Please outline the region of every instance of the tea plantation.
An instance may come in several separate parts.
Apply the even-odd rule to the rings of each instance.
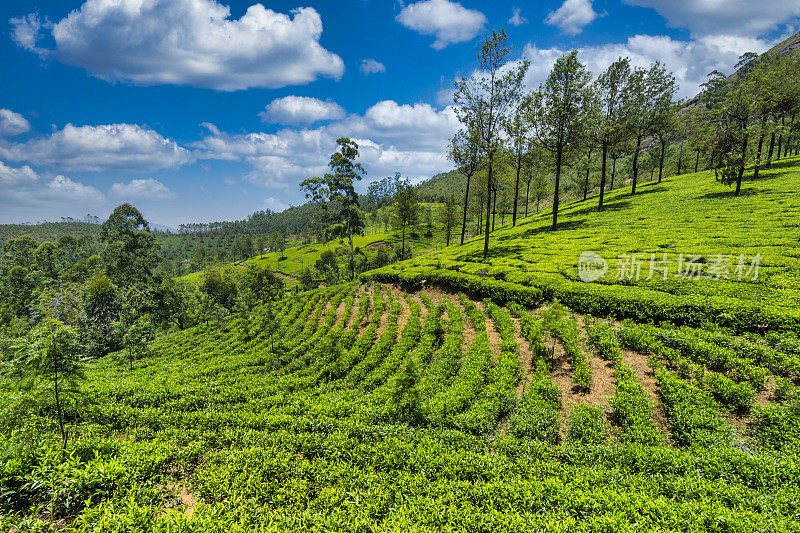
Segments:
[[[255,312],[164,335],[152,343],[152,354],[130,366],[116,353],[86,365],[86,378],[66,406],[70,439],[63,455],[49,404],[24,421],[13,416],[14,382],[0,381],[0,530],[7,531],[519,531],[800,531],[800,209],[798,160],[779,162],[735,199],[707,173],[678,176],[644,186],[637,197],[618,191],[608,196],[606,212],[597,213],[591,200],[564,208],[558,232],[549,231],[547,213],[492,234],[490,264],[477,261],[483,245],[478,239],[366,273],[359,282],[303,292]],[[593,283],[580,282],[577,261],[582,251],[595,251],[610,262],[605,277]],[[620,273],[618,257],[642,253],[641,277]],[[692,262],[703,277],[676,276],[680,255],[704,257]],[[651,253],[674,270],[649,278]]]

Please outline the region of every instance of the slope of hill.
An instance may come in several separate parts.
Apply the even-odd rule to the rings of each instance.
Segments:
[[[152,354],[129,365],[125,352],[88,364],[85,381],[65,405],[71,438],[63,455],[48,403],[21,424],[5,406],[0,415],[0,530],[151,531],[635,531],[795,531],[800,490],[800,339],[797,335],[800,205],[796,192],[800,170],[797,158],[779,163],[735,199],[707,173],[679,176],[646,187],[636,198],[613,192],[603,214],[586,201],[564,209],[559,232],[548,231],[546,213],[493,233],[491,263],[479,264],[480,240],[447,248],[365,275],[363,282],[304,292],[255,312],[164,335],[152,344]],[[702,255],[707,274],[716,255],[761,257],[758,279],[738,279],[734,260],[726,279],[616,279],[614,263],[607,278],[594,283],[579,282],[577,256],[588,249],[611,259],[622,254]],[[14,384],[0,377],[0,405],[11,405]],[[403,287],[371,280],[400,281]]]
[[[633,198],[625,188],[609,195],[604,213],[597,213],[595,201],[573,202],[560,213],[560,231],[549,231],[550,214],[545,212],[522,221],[515,228],[498,231],[490,237],[490,261],[482,264],[483,238],[477,237],[461,248],[455,246],[367,274],[368,279],[416,284],[439,281],[477,294],[533,304],[556,298],[579,311],[642,320],[667,320],[694,325],[710,320],[742,330],[758,330],[771,327],[800,331],[800,257],[797,252],[800,197],[795,193],[800,179],[796,158],[775,163],[757,182],[747,181],[741,196],[734,198],[730,189],[715,182],[711,171],[668,178],[662,184],[649,183]],[[604,277],[594,283],[583,283],[579,277],[578,262],[582,252],[594,252],[603,257],[609,269]],[[676,276],[680,267],[691,275],[698,272],[702,275]],[[687,264],[693,257],[697,265]]]
[[[95,236],[99,234],[101,226],[99,224],[84,222],[48,222],[40,224],[0,224],[0,243],[5,241],[23,236],[29,236],[40,242],[47,241],[56,242],[61,237],[66,235],[78,238],[85,236]]]

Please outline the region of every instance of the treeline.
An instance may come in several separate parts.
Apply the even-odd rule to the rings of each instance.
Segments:
[[[558,59],[546,80],[538,89],[528,92],[523,88],[529,65],[528,61],[508,61],[507,35],[501,29],[485,39],[475,74],[456,83],[454,103],[462,128],[451,140],[449,154],[462,183],[455,183],[453,172],[436,177],[454,197],[461,193],[461,243],[469,235],[469,221],[475,220],[475,233],[485,235],[483,259],[488,257],[489,237],[498,217],[511,216],[512,223],[547,202],[552,211],[552,229],[557,230],[559,204],[565,194],[583,200],[597,193],[597,210],[603,210],[604,193],[618,186],[630,186],[631,195],[636,195],[637,187],[645,178],[662,180],[669,172],[699,171],[701,156],[720,182],[735,187],[734,194],[738,196],[748,163],[753,165],[753,179],[776,158],[798,151],[795,117],[800,101],[800,61],[797,54],[757,56],[751,52],[742,56],[731,78],[712,71],[703,93],[690,107],[675,98],[678,88],[674,76],[657,62],[646,68],[633,66],[628,58],[620,58],[594,78],[573,51]],[[436,197],[430,186],[421,188],[428,197]]]

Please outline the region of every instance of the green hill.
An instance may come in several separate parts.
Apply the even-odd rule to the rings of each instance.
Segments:
[[[151,344],[152,353],[129,366],[125,352],[86,364],[86,378],[64,406],[71,438],[63,455],[50,404],[42,401],[24,420],[13,416],[14,383],[0,377],[0,530],[149,531],[796,531],[800,486],[800,339],[797,335],[800,271],[798,248],[800,159],[777,163],[735,198],[706,171],[645,185],[634,198],[621,189],[607,196],[607,211],[597,214],[593,199],[564,207],[558,232],[549,231],[547,212],[492,234],[490,264],[480,264],[481,240],[444,248],[365,274],[360,282],[302,292],[249,314],[210,319],[208,324],[163,335]],[[716,255],[747,258],[741,282],[732,258],[727,279],[616,279],[616,256],[642,253],[647,267],[652,253],[671,261],[700,254],[704,273],[722,271]],[[594,251],[612,262],[606,278],[592,283],[580,281],[576,260],[585,251]],[[757,254],[761,256],[757,280],[747,270]]]
[[[543,212],[520,222],[516,228],[499,230],[490,236],[490,263],[482,263],[483,237],[474,238],[463,247],[454,246],[367,274],[368,279],[408,283],[439,282],[480,295],[534,304],[556,298],[579,311],[642,320],[665,320],[696,325],[708,320],[743,330],[758,330],[770,327],[800,331],[800,256],[797,252],[800,197],[795,193],[800,179],[797,157],[777,162],[756,181],[747,182],[740,197],[733,196],[730,189],[716,182],[711,171],[666,178],[661,184],[650,182],[633,198],[625,188],[609,194],[604,212],[598,214],[595,201],[572,202],[560,214],[559,231],[549,231],[550,212]],[[579,278],[577,266],[580,254],[586,251],[597,252],[609,263],[609,272],[597,283],[583,283]],[[686,262],[697,255],[702,265],[702,277],[675,277],[681,254]],[[641,263],[641,275],[638,281],[616,269],[634,254]],[[652,253],[661,262],[665,253],[668,264],[661,264],[649,280]],[[761,257],[757,280],[746,274],[756,257]],[[745,262],[741,281],[737,269],[743,255]],[[662,267],[671,268],[671,274],[664,280]]]

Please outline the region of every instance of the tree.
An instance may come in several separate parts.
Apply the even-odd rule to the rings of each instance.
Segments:
[[[540,146],[555,156],[555,180],[553,192],[552,230],[556,229],[558,215],[560,182],[563,165],[566,157],[579,146],[586,137],[586,131],[589,120],[589,110],[591,106],[592,94],[589,85],[590,74],[577,58],[577,50],[558,59],[546,81],[534,95],[535,125],[535,135]]]
[[[405,237],[406,227],[415,224],[419,215],[419,205],[416,194],[416,190],[411,184],[406,182],[398,185],[395,197],[395,220],[402,228],[401,260],[405,258],[406,247],[405,246]]]
[[[459,131],[450,142],[450,146],[448,151],[448,155],[451,160],[455,164],[457,169],[466,179],[466,183],[463,206],[463,215],[461,233],[461,244],[464,244],[466,228],[466,222],[471,178],[479,168],[480,164],[479,149],[479,138],[477,129],[468,127]]]
[[[484,242],[483,261],[488,260],[489,228],[492,210],[493,162],[495,155],[502,146],[500,129],[510,107],[518,98],[529,63],[525,61],[520,62],[517,66],[503,70],[509,50],[506,45],[507,36],[504,30],[493,31],[492,36],[486,38],[479,55],[479,72],[457,82],[454,98],[458,118],[465,127],[477,129],[480,149],[486,158],[488,171],[487,187],[486,230]]]
[[[152,278],[152,267],[158,263],[159,258],[156,252],[157,246],[149,228],[148,223],[137,209],[130,204],[126,203],[117,207],[101,227],[99,238],[105,245],[101,257],[109,276],[117,282],[123,285],[131,284],[137,281],[144,281]]]
[[[140,316],[131,323],[127,325],[123,334],[122,343],[128,355],[130,371],[134,370],[134,361],[147,356],[151,352],[147,343],[155,338],[155,333],[152,325],[149,320],[145,317]]]
[[[83,377],[80,361],[81,348],[77,331],[71,327],[51,318],[47,318],[31,330],[24,344],[15,348],[16,355],[13,361],[12,373],[21,379],[20,384],[22,389],[30,393],[42,392],[46,395],[52,394],[56,409],[57,420],[61,436],[62,449],[66,448],[68,436],[65,426],[63,407],[65,396],[76,391],[77,381]],[[53,387],[41,387],[42,382]]]
[[[446,240],[446,246],[449,246],[452,228],[456,225],[458,216],[458,208],[454,194],[446,198],[444,204],[439,213],[440,222],[443,224],[445,230]]]
[[[649,69],[635,68],[631,73],[622,95],[625,122],[636,143],[633,155],[632,172],[633,170],[631,195],[635,195],[638,177],[638,162],[643,140],[656,132],[659,126],[664,120],[664,116],[673,110],[673,98],[677,88],[674,76],[666,71],[660,63],[656,62]]]
[[[263,252],[267,245],[266,241],[263,236],[259,235],[260,236],[257,236],[254,242],[257,251],[260,258],[263,258]]]
[[[282,258],[284,258],[284,253],[286,246],[286,241],[284,237],[278,232],[274,232],[271,237],[270,242],[270,247],[272,251],[276,251],[280,252]]]
[[[510,115],[505,121],[504,126],[506,133],[510,140],[511,146],[511,157],[509,158],[516,174],[513,198],[512,226],[516,226],[521,171],[525,165],[525,153],[530,143],[531,135],[531,127],[530,122],[532,118],[531,113],[532,96],[527,95],[517,99]]]
[[[595,81],[595,89],[600,105],[599,127],[598,129],[601,148],[601,172],[599,196],[598,211],[602,211],[606,178],[607,159],[609,147],[620,141],[625,131],[622,121],[623,117],[623,106],[622,98],[623,92],[630,76],[630,58],[619,58]]]
[[[321,205],[329,223],[341,225],[348,239],[351,255],[354,253],[353,234],[362,234],[364,226],[364,218],[359,208],[359,200],[353,184],[367,174],[361,164],[354,162],[359,155],[357,142],[343,137],[336,140],[338,148],[331,156],[329,164],[332,173],[327,173],[321,178],[316,177],[307,179],[301,182],[301,188],[305,191],[306,197]]]

